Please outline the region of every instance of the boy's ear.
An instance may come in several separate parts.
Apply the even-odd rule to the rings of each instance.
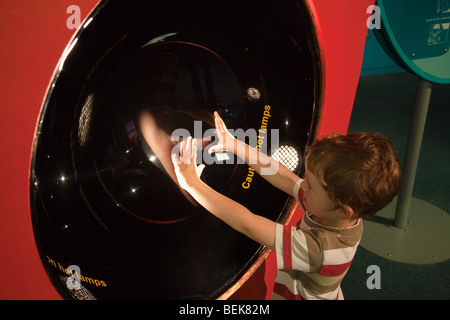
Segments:
[[[349,220],[353,218],[354,213],[353,209],[349,206],[347,205],[343,205],[341,208],[340,213],[341,213],[340,217],[343,219],[347,219]]]

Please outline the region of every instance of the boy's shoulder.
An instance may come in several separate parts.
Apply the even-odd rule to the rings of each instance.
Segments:
[[[356,223],[352,227],[348,228],[336,228],[320,224],[311,219],[310,213],[306,213],[302,218],[300,225],[300,229],[305,232],[308,232],[314,235],[318,238],[320,243],[327,249],[336,249],[349,246],[352,247],[358,245],[361,239],[363,231],[363,224],[362,219],[358,219]]]

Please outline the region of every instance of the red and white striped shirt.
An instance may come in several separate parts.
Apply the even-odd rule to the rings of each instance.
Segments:
[[[310,213],[306,213],[296,226],[285,226],[277,223],[276,230],[276,239],[277,275],[273,291],[273,299],[324,299],[331,300],[344,298],[340,286],[342,280],[347,272],[355,254],[362,235],[363,227],[361,219],[353,226],[346,229],[330,227],[317,223],[311,219]],[[304,180],[300,179],[294,187],[294,193],[299,204],[304,208],[302,203],[303,192],[299,184]]]

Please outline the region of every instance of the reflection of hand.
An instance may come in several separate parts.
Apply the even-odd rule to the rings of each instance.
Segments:
[[[223,120],[219,115],[216,110],[214,113],[215,119],[216,133],[218,137],[218,144],[213,146],[208,150],[209,154],[214,152],[227,151],[235,153],[236,140],[234,136],[229,132]]]
[[[149,112],[144,110],[140,115],[139,122],[140,127],[145,140],[148,145],[154,153],[154,154],[159,160],[163,168],[174,182],[177,183],[177,179],[171,159],[171,152],[177,142],[171,139],[169,135],[157,125],[155,117]],[[194,200],[190,194],[179,186],[182,193],[196,208],[199,204]]]
[[[185,141],[180,142],[180,160],[175,153],[172,153],[172,161],[174,165],[176,175],[179,183],[182,188],[188,191],[193,184],[200,179],[200,177],[205,166],[204,164],[196,165],[197,151],[197,140],[191,137],[187,137],[189,138]]]

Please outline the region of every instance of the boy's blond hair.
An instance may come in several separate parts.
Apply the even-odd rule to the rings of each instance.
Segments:
[[[353,209],[354,213],[353,218],[359,218],[370,217],[390,203],[399,190],[401,175],[401,170],[398,162],[397,153],[391,141],[383,135],[378,133],[367,133],[361,132],[344,135],[340,134],[332,134],[325,136],[308,147],[306,159],[306,164],[309,171],[317,176],[332,200],[336,202],[338,208],[347,205]]]

